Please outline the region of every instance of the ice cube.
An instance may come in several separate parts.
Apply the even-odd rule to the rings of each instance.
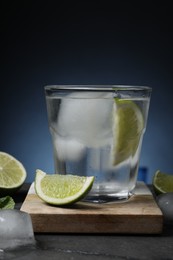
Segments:
[[[59,160],[68,160],[73,161],[80,160],[83,156],[86,150],[86,148],[82,143],[77,140],[73,139],[61,138],[61,137],[57,135],[54,141],[55,147]]]
[[[12,210],[10,209],[6,210],[0,210],[0,248],[1,252],[3,250],[15,248],[20,246],[31,245],[35,244],[35,240],[34,235],[31,219],[29,214],[15,209]]]
[[[112,126],[111,128],[112,120],[112,112],[114,101],[111,94],[100,93],[94,92],[95,93],[87,92],[81,98],[81,93],[77,93],[68,95],[67,98],[63,99],[61,105],[58,119],[57,124],[57,130],[59,135],[66,138],[70,138],[78,141],[82,143],[88,147],[95,147],[95,148],[103,146],[109,141],[112,135]]]

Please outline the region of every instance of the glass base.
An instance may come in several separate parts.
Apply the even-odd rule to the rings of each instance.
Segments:
[[[102,204],[101,203],[122,202],[124,202],[128,200],[133,194],[128,192],[129,193],[125,192],[127,193],[113,194],[89,194],[82,200],[85,202]]]

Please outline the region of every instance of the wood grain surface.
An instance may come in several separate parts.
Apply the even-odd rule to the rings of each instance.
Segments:
[[[49,205],[44,202],[33,192],[29,191],[23,204],[20,210],[29,213],[32,220],[34,232],[40,232],[79,233],[103,233],[136,234],[158,234],[162,232],[163,220],[163,216],[154,199],[151,193],[145,194],[134,194],[128,201],[100,204],[80,202],[68,207],[58,207]]]

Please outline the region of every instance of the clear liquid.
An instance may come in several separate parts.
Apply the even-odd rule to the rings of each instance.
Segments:
[[[128,199],[136,184],[140,154],[142,143],[143,135],[145,131],[149,104],[149,100],[146,98],[138,98],[132,100],[139,106],[142,112],[145,124],[136,152],[118,165],[114,166],[112,162],[112,152],[114,140],[112,112],[114,104],[114,98],[109,98],[87,99],[75,98],[70,95],[70,97],[47,97],[47,108],[50,128],[54,149],[55,172],[61,174],[71,174],[85,176],[95,176],[95,179],[93,187],[86,199],[98,202],[104,202],[123,199]],[[125,99],[131,100],[133,99],[127,97]]]

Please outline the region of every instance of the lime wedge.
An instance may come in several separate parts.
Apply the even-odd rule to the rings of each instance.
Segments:
[[[130,156],[134,156],[137,150],[141,136],[142,133],[144,128],[144,121],[142,113],[139,107],[132,101],[115,98],[115,104],[113,114],[113,141],[112,158],[112,162],[114,166],[117,165],[122,162],[129,158]]]
[[[85,197],[92,187],[94,181],[94,177],[93,176],[89,177],[84,177],[73,175],[48,174],[47,174],[39,169],[37,171],[36,169],[35,186],[35,190],[38,196],[44,201],[50,204],[55,205],[65,205],[74,203],[80,200]]]
[[[4,152],[0,152],[0,197],[11,194],[18,190],[24,182],[26,178],[26,171],[22,163],[12,156],[11,155]]]
[[[165,173],[164,173],[159,170],[157,170],[154,175],[153,180],[153,186],[156,193],[157,194],[161,194],[169,192],[173,192],[173,175],[172,175]]]

